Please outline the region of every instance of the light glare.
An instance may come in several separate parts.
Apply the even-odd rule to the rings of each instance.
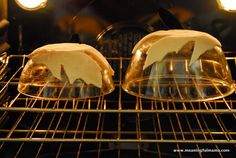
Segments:
[[[29,10],[36,10],[42,8],[46,6],[47,0],[16,0],[17,4],[24,9]]]
[[[236,0],[217,0],[220,7],[225,10],[230,11],[236,11]]]

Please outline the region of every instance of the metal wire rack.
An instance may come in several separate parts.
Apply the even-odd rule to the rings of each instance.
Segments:
[[[84,157],[94,153],[98,157],[105,157],[104,154],[116,157],[124,157],[130,154],[136,155],[136,157],[170,157],[189,157],[193,156],[204,157],[204,150],[216,150],[210,153],[214,156],[223,157],[236,152],[236,129],[234,125],[236,121],[236,105],[235,94],[229,97],[218,100],[203,102],[163,102],[152,100],[148,100],[137,97],[130,96],[121,90],[122,78],[130,58],[110,58],[108,59],[117,73],[115,77],[116,91],[106,96],[103,96],[97,99],[77,100],[44,100],[36,98],[29,98],[17,92],[17,85],[21,71],[26,61],[26,56],[18,55],[9,56],[8,70],[0,82],[1,105],[0,110],[0,153],[4,155],[7,147],[12,144],[16,145],[11,152],[15,157],[20,157],[24,156],[24,151],[30,149],[34,157],[65,157],[69,155],[73,157],[79,156]],[[233,72],[235,68],[236,58],[229,56],[228,61]]]

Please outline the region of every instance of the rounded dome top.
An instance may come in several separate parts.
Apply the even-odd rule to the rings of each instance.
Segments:
[[[18,90],[22,93],[27,95],[39,97],[63,99],[74,98],[85,98],[94,97],[110,93],[114,88],[112,77],[115,73],[104,56],[98,51],[94,48],[90,46],[85,44],[67,43],[59,43],[57,44],[51,44],[43,46],[35,50],[27,56],[30,58],[23,70],[20,79],[18,86]]]

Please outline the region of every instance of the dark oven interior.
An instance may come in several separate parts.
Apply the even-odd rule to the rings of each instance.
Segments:
[[[123,91],[121,85],[130,60],[132,50],[137,42],[146,35],[157,30],[180,29],[172,17],[160,17],[160,8],[164,8],[174,15],[180,22],[183,28],[207,32],[220,40],[234,79],[236,79],[235,70],[236,60],[234,52],[236,48],[234,42],[236,38],[235,28],[236,13],[223,11],[218,8],[216,1],[208,1],[202,0],[194,1],[181,0],[177,1],[169,0],[69,0],[49,0],[46,7],[36,11],[26,11],[19,7],[14,0],[2,1],[7,3],[7,15],[1,14],[2,19],[6,18],[9,22],[8,28],[1,34],[4,38],[9,45],[7,52],[1,51],[0,62],[0,157],[40,157],[117,157],[121,158],[132,157],[212,157],[233,157],[236,153],[236,128],[234,124],[236,120],[236,96],[233,94],[225,98],[211,101],[187,102],[160,101],[131,96]],[[94,99],[76,100],[50,100],[27,97],[17,91],[17,86],[21,72],[27,61],[26,55],[30,53],[35,49],[43,45],[63,42],[86,43],[98,49],[107,59],[116,73],[114,79],[116,89],[111,94]]]

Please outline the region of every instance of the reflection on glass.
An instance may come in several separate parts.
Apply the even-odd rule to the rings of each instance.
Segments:
[[[70,84],[68,81],[65,71],[63,71],[63,67],[61,73],[62,79],[60,80],[54,77],[48,68],[43,64],[34,63],[31,58],[27,63],[22,72],[18,86],[18,90],[23,94],[33,97],[45,99],[83,99],[96,97],[110,93],[114,90],[114,86],[113,81],[111,76],[106,69],[102,70],[102,86],[103,87],[99,88],[91,84],[87,84],[81,79],[77,79],[74,83]]]
[[[131,60],[127,71],[123,85],[123,89],[130,94],[133,95],[149,99],[153,99],[169,101],[202,101],[216,99],[221,98],[230,94],[234,91],[233,81],[225,58],[223,52],[216,51],[215,49],[210,50],[201,55],[199,59],[191,65],[189,66],[190,59],[191,59],[194,42],[190,42],[185,45],[179,52],[172,52],[168,53],[162,61],[154,63],[145,69],[143,71],[143,66],[147,56],[146,53],[147,49],[146,46],[151,46],[154,40],[147,40],[145,44],[145,41],[136,51],[133,56]]]

